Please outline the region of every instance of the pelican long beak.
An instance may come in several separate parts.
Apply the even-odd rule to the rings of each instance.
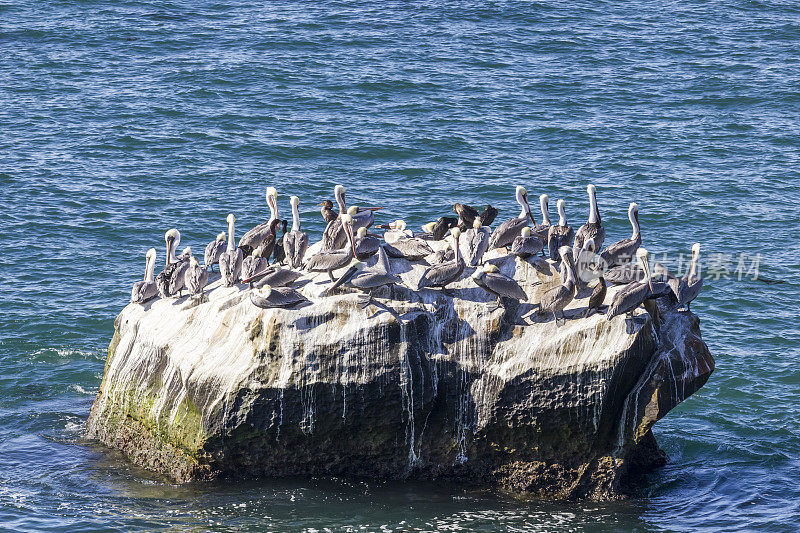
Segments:
[[[528,200],[527,194],[523,194],[523,199],[527,208],[527,212],[532,224],[536,225],[535,220],[532,213]]]
[[[353,256],[353,258],[357,259],[357,258],[355,250],[355,244],[353,236],[351,230],[352,228],[350,224],[345,224],[345,230],[351,244],[351,252]]]
[[[166,243],[166,258],[165,262],[166,266],[169,266],[170,262],[170,258],[172,254],[174,243],[174,238],[172,237],[168,237]]]

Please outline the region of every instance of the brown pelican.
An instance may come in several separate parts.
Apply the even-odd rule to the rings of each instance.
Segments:
[[[407,228],[405,221],[399,219],[385,227],[389,228],[383,233],[383,238],[386,243],[392,244],[403,239],[413,237],[413,233],[405,228]]]
[[[169,230],[165,233],[166,253],[165,268],[160,272],[156,278],[156,286],[161,297],[167,299],[170,295],[170,281],[173,274],[180,262],[175,255],[175,250],[180,242],[180,232],[174,228]]]
[[[389,257],[396,258],[403,258],[412,261],[418,261],[435,252],[428,243],[423,239],[415,238],[412,237],[399,240],[392,244],[385,244],[383,247]]]
[[[551,222],[549,218],[549,198],[545,193],[540,196],[540,207],[543,219],[541,224],[536,224],[535,221],[532,230],[532,235],[540,239],[543,243],[547,243],[549,230],[551,226]]]
[[[263,242],[271,236],[274,244],[276,226],[272,223],[278,219],[277,192],[274,187],[267,187],[266,196],[267,203],[270,209],[271,215],[269,220],[256,226],[244,234],[239,242],[239,248],[242,249],[244,256],[248,256]],[[270,249],[270,254],[272,253],[272,249]]]
[[[498,297],[498,306],[502,306],[502,298],[504,297],[516,300],[527,301],[527,296],[525,292],[514,279],[504,275],[499,272],[499,268],[493,264],[487,264],[482,268],[477,270],[472,277],[476,284],[491,294]]]
[[[209,273],[207,269],[200,266],[198,261],[195,257],[191,257],[188,264],[188,267],[185,273],[185,285],[188,291],[192,295],[202,294],[209,278]]]
[[[281,220],[280,223],[282,233],[280,237],[275,241],[275,245],[273,249],[272,262],[275,263],[284,264],[286,257],[285,249],[284,244],[284,240],[287,233],[287,227],[288,223],[287,220]]]
[[[478,217],[480,219],[482,226],[490,226],[493,222],[498,214],[498,210],[489,204],[487,204],[484,210]]]
[[[609,321],[619,315],[626,314],[630,317],[635,309],[654,293],[652,281],[650,274],[649,261],[649,255],[646,249],[640,247],[636,252],[636,256],[641,263],[642,268],[645,274],[645,282],[634,281],[623,287],[615,294],[611,304],[606,313],[606,317]]]
[[[516,186],[516,200],[522,209],[519,217],[513,218],[506,221],[501,224],[495,229],[490,238],[489,249],[493,249],[510,245],[516,237],[520,235],[523,228],[528,225],[528,220],[535,223],[533,219],[527,199],[527,192],[523,186]]]
[[[346,213],[341,215],[338,220],[344,223],[345,233],[347,240],[345,248],[336,250],[327,250],[321,251],[309,259],[305,266],[306,270],[312,272],[327,272],[332,282],[335,281],[332,272],[346,266],[355,258],[352,238],[349,233],[352,223],[352,219],[350,215]]]
[[[213,265],[219,263],[219,259],[221,255],[225,250],[227,245],[226,240],[225,232],[222,232],[217,235],[216,239],[208,244],[205,249],[204,258],[204,263],[206,267],[213,271]]]
[[[685,307],[688,312],[690,309],[690,304],[699,294],[702,288],[703,280],[698,271],[698,263],[700,252],[700,243],[695,243],[692,247],[692,256],[690,269],[687,275],[682,278],[672,278],[667,281],[677,300],[678,306]]]
[[[363,261],[377,253],[380,247],[380,241],[376,236],[367,234],[367,229],[363,227],[358,229],[356,237],[354,241],[355,247],[354,249],[356,258],[361,261]]]
[[[559,252],[562,262],[562,267],[561,271],[564,275],[564,279],[562,285],[552,288],[543,294],[540,303],[540,313],[548,312],[552,313],[557,327],[559,324],[556,313],[560,311],[562,320],[565,320],[563,309],[572,302],[576,294],[576,280],[570,250],[568,246],[563,246]]]
[[[371,270],[367,270],[365,262],[357,261],[332,285],[322,294],[328,294],[340,286],[345,284],[358,289],[369,292],[370,298],[361,306],[366,307],[371,300],[372,296],[372,291],[384,286],[397,284],[403,281],[397,276],[387,272]]]
[[[488,250],[490,235],[488,228],[482,227],[480,218],[475,217],[473,227],[465,232],[460,244],[461,249],[460,251],[464,258],[466,266],[475,267],[480,263],[483,256]]]
[[[257,282],[253,283],[253,287],[259,288],[265,285],[269,285],[273,287],[285,286],[289,286],[302,276],[302,272],[287,268],[282,268],[278,265],[274,265],[250,278],[243,281],[249,283],[258,278]]]
[[[185,287],[185,274],[189,266],[189,260],[194,256],[192,256],[190,247],[186,247],[178,258],[178,262],[173,265],[175,265],[172,274],[169,278],[169,294],[172,296],[176,294],[181,295],[182,291]]]
[[[143,281],[136,282],[132,287],[131,298],[131,303],[143,303],[154,297],[159,293],[153,276],[155,267],[157,253],[155,249],[151,247],[146,254],[146,268]]]
[[[572,252],[574,260],[577,260],[578,255],[583,248],[583,245],[586,239],[592,237],[598,250],[602,248],[603,243],[605,236],[605,231],[603,227],[596,200],[596,187],[591,184],[586,187],[590,202],[590,214],[587,223],[581,226],[575,234]]]
[[[560,257],[558,251],[562,246],[569,246],[569,243],[573,241],[574,235],[574,231],[572,227],[567,224],[565,207],[565,203],[563,199],[557,200],[557,207],[559,215],[559,223],[550,227],[547,238],[548,249],[550,257],[553,261],[560,262]]]
[[[524,227],[520,235],[512,242],[510,250],[512,254],[522,259],[526,259],[536,255],[542,251],[544,244],[542,241],[533,235],[530,227]]]
[[[229,287],[234,285],[239,279],[241,274],[243,258],[243,251],[235,246],[234,226],[235,222],[235,218],[233,214],[229,214],[227,218],[228,224],[228,242],[226,250],[221,256],[219,262],[219,266],[224,285]]]
[[[293,222],[291,231],[284,235],[284,247],[285,253],[289,266],[293,268],[300,268],[309,244],[309,235],[301,230],[299,211],[299,198],[296,196],[292,196],[290,202],[292,209]]]
[[[640,231],[638,219],[638,205],[635,203],[631,203],[628,212],[628,216],[632,226],[632,235],[630,238],[621,240],[605,248],[600,255],[606,263],[608,267],[612,267],[629,262],[633,258],[636,251],[640,246],[642,241]]]
[[[345,188],[341,185],[336,185],[334,189],[334,195],[339,208],[339,214],[336,219],[329,223],[324,231],[322,241],[322,250],[324,251],[340,249],[347,245],[349,238],[342,225],[341,216],[348,213],[353,219],[353,225],[354,231],[361,227],[370,227],[374,221],[374,211],[382,208],[361,208],[354,206],[348,210],[346,206],[345,197]]]
[[[269,264],[268,258],[264,242],[255,249],[251,255],[243,259],[241,269],[241,276],[242,280],[246,279],[250,279],[258,273],[266,269]]]
[[[465,231],[469,228],[473,227],[474,221],[479,215],[478,211],[474,207],[459,203],[453,205],[453,210],[458,216],[458,226],[461,231]]]
[[[262,287],[250,293],[251,302],[256,306],[262,308],[289,308],[310,301],[297,291],[288,287],[272,287],[267,284]]]
[[[460,231],[457,227],[451,230],[454,240],[454,260],[451,262],[442,263],[431,266],[424,273],[419,281],[418,290],[428,287],[438,287],[443,288],[447,285],[459,279],[464,271],[465,264],[459,253],[459,243]]]
[[[333,202],[330,200],[325,200],[321,203],[317,205],[322,207],[320,211],[323,218],[327,224],[334,221],[338,217],[338,213],[335,212],[333,208]]]

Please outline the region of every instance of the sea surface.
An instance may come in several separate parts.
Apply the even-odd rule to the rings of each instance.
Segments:
[[[468,531],[796,531],[800,529],[800,280],[800,4],[793,1],[463,2],[172,2],[20,1],[0,2],[0,470],[0,529],[22,531],[192,530],[201,531]],[[162,264],[164,231],[176,226],[197,254],[225,225],[225,216],[234,212],[242,229],[266,220],[265,186],[277,187],[282,215],[289,215],[288,195],[299,195],[304,227],[318,237],[323,224],[316,205],[344,183],[352,204],[384,206],[379,221],[403,217],[413,228],[447,213],[453,202],[499,206],[501,219],[516,216],[514,185],[525,185],[534,201],[541,192],[566,201],[569,221],[576,227],[587,219],[586,185],[594,182],[609,242],[628,236],[627,203],[639,203],[644,244],[673,270],[695,241],[702,243],[706,287],[693,306],[718,366],[707,385],[656,425],[656,437],[671,460],[626,501],[611,503],[525,503],[455,486],[320,478],[177,486],[132,466],[122,456],[81,439],[87,414],[100,383],[114,319],[143,273],[145,250],[156,246]]]

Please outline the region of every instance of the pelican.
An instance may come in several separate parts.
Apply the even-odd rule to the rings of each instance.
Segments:
[[[605,231],[603,227],[596,200],[596,189],[594,185],[590,184],[586,187],[590,202],[590,214],[587,223],[581,226],[575,234],[572,252],[573,252],[573,259],[577,260],[578,255],[582,249],[584,243],[587,238],[594,238],[597,249],[601,249],[605,236]]]
[[[567,224],[565,207],[565,203],[563,199],[557,200],[557,207],[559,215],[559,219],[558,224],[550,227],[547,238],[548,249],[550,257],[553,261],[560,262],[560,257],[558,251],[562,246],[567,246],[573,241],[574,235],[574,231],[572,227]]]
[[[541,252],[544,246],[544,243],[532,234],[531,228],[526,226],[522,230],[521,234],[515,238],[511,245],[511,249],[510,250],[512,254],[522,259],[526,259],[536,255]]]
[[[271,212],[270,219],[266,222],[259,224],[244,234],[239,242],[239,248],[242,249],[244,256],[248,256],[263,242],[271,235],[274,243],[275,235],[275,226],[272,222],[278,219],[277,192],[275,188],[270,186],[266,191],[266,200]]]
[[[292,196],[290,202],[292,209],[293,222],[291,231],[284,235],[284,247],[285,253],[289,266],[293,268],[300,268],[309,244],[309,235],[301,230],[299,211],[299,198],[296,196]]]
[[[366,264],[361,261],[356,261],[333,285],[326,290],[323,294],[328,294],[343,284],[365,291],[369,293],[369,298],[361,307],[366,307],[372,299],[372,291],[384,286],[397,284],[402,282],[398,276],[385,272],[370,270],[365,270]]]
[[[428,243],[423,239],[411,237],[399,240],[392,244],[385,244],[383,247],[389,257],[396,258],[403,258],[412,261],[418,261],[435,252]]]
[[[287,220],[281,220],[280,222],[282,234],[275,242],[272,256],[272,262],[275,263],[284,264],[286,257],[285,249],[284,244],[284,240],[287,233]]]
[[[480,263],[484,254],[488,251],[490,235],[488,228],[482,227],[480,218],[475,217],[473,227],[466,231],[460,245],[461,249],[460,251],[464,258],[466,266],[475,267]]]
[[[702,288],[703,280],[698,271],[698,263],[700,252],[700,243],[695,243],[692,247],[692,256],[690,269],[687,275],[682,278],[672,278],[667,281],[677,300],[678,306],[685,307],[687,311],[690,311],[690,304],[699,294]]]
[[[491,236],[489,244],[489,249],[493,249],[510,245],[513,241],[521,232],[523,227],[527,226],[529,219],[534,222],[527,199],[527,192],[525,188],[521,186],[516,186],[516,200],[522,209],[519,217],[510,219],[504,222],[494,230]]]
[[[297,291],[288,287],[272,287],[267,284],[260,288],[250,293],[250,301],[256,306],[262,308],[289,308],[310,301]]]
[[[182,291],[185,287],[185,274],[189,266],[189,260],[194,256],[192,256],[190,247],[186,247],[178,258],[178,263],[176,263],[172,274],[169,279],[169,294],[174,296],[177,292],[181,296]]]
[[[640,247],[636,252],[636,256],[640,262],[645,275],[646,282],[642,282],[634,281],[625,286],[616,293],[606,313],[606,317],[609,321],[619,315],[626,314],[630,317],[635,309],[654,293],[649,264],[649,254],[647,250]]]
[[[383,237],[384,241],[389,244],[392,244],[400,240],[413,237],[413,233],[405,228],[407,228],[405,221],[398,219],[393,223],[388,225],[388,229],[384,232]]]
[[[591,237],[585,240],[583,247],[576,260],[574,260],[573,266],[576,276],[579,287],[585,287],[591,280],[601,276],[605,268],[604,263],[597,252],[594,238]]]
[[[542,224],[536,224],[534,220],[534,226],[532,229],[532,234],[544,243],[546,243],[548,239],[548,233],[551,226],[551,222],[549,218],[549,198],[546,194],[542,194],[539,199],[540,201],[540,209],[542,213]]]
[[[476,271],[472,277],[476,284],[488,292],[498,297],[498,307],[502,305],[502,297],[525,301],[527,297],[526,293],[514,279],[504,275],[499,272],[499,268],[493,264],[487,264],[483,268]]]
[[[454,228],[450,231],[454,239],[454,260],[451,262],[442,263],[431,266],[424,273],[419,282],[418,290],[428,287],[438,287],[443,288],[450,283],[458,280],[465,269],[465,264],[459,253],[459,245],[460,229]]]
[[[363,261],[377,253],[380,246],[380,241],[376,236],[367,234],[367,229],[363,227],[358,229],[356,237],[354,241],[355,246],[354,250],[357,259]]]
[[[339,220],[344,223],[345,234],[348,238],[345,249],[322,251],[311,257],[305,266],[306,270],[312,272],[327,272],[332,282],[334,282],[333,271],[347,266],[351,260],[355,258],[352,239],[349,234],[349,230],[352,224],[352,217],[346,213],[339,216]]]
[[[607,247],[601,252],[601,256],[609,267],[613,267],[630,261],[633,257],[636,251],[640,246],[642,241],[638,219],[638,205],[635,203],[631,203],[628,210],[628,215],[632,228],[632,235],[630,238],[621,240]]]
[[[188,267],[185,273],[185,285],[189,293],[194,296],[203,293],[204,289],[208,282],[209,277],[209,273],[207,269],[200,266],[198,261],[195,257],[191,257],[188,263]]]
[[[219,266],[224,285],[228,287],[232,286],[239,280],[242,268],[243,257],[243,253],[241,249],[236,247],[234,233],[235,217],[232,213],[227,216],[228,226],[228,242],[226,251],[221,256],[219,262]]]
[[[182,263],[175,255],[175,250],[179,245],[181,237],[179,230],[172,228],[165,233],[166,253],[166,265],[163,271],[159,273],[156,279],[156,286],[161,297],[166,299],[172,294],[171,289],[172,279]]]
[[[482,226],[490,226],[495,219],[498,214],[498,210],[489,204],[487,204],[483,212],[479,216]]]
[[[219,258],[226,248],[226,236],[225,232],[222,232],[217,235],[216,239],[208,244],[205,249],[204,258],[204,265],[213,272],[213,265],[219,263]]]
[[[341,216],[348,213],[353,219],[354,231],[361,227],[370,227],[374,221],[374,211],[382,208],[361,208],[354,206],[348,210],[346,206],[345,197],[345,188],[341,185],[336,185],[334,189],[334,195],[339,208],[339,216],[328,224],[323,234],[323,239],[322,250],[324,251],[341,249],[347,245],[349,238],[342,225]]]
[[[564,246],[559,251],[562,262],[562,271],[564,278],[562,285],[553,288],[544,293],[540,302],[540,313],[548,312],[552,313],[557,327],[559,324],[556,313],[560,311],[562,320],[565,320],[563,310],[574,298],[576,294],[576,280],[573,265],[573,260],[568,246]]]
[[[455,203],[453,206],[453,210],[458,216],[458,226],[461,231],[465,231],[469,228],[473,227],[474,221],[479,215],[478,211],[473,207],[465,204]]]
[[[268,285],[275,287],[289,286],[303,275],[301,271],[286,268],[282,268],[278,265],[274,265],[248,279],[243,280],[249,284],[253,279],[260,278],[252,287],[259,288]]]
[[[192,257],[192,253],[191,248],[189,245],[182,250],[181,254],[176,257],[180,261],[187,261]]]
[[[262,243],[255,249],[251,255],[243,259],[241,267],[241,276],[242,280],[246,279],[250,279],[260,272],[266,269],[269,264],[268,258],[265,253],[266,252],[265,243]],[[252,283],[250,285],[252,289]]]
[[[131,303],[143,303],[154,297],[159,293],[153,276],[155,267],[157,253],[155,249],[151,247],[146,254],[146,268],[143,281],[136,282],[132,287],[131,298]]]

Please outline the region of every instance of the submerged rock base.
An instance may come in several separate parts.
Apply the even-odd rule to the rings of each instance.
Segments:
[[[690,312],[638,310],[633,318],[578,317],[586,300],[577,300],[565,311],[570,320],[558,328],[551,317],[538,317],[535,304],[507,302],[504,308],[465,278],[448,295],[438,291],[414,291],[400,287],[377,294],[372,304],[362,310],[353,292],[319,299],[323,278],[315,277],[299,281],[312,304],[295,310],[262,310],[251,304],[247,288],[223,288],[216,281],[201,299],[158,300],[147,305],[128,305],[116,320],[103,382],[87,423],[87,436],[124,452],[136,463],[180,482],[227,476],[267,476],[326,474],[398,479],[457,479],[468,483],[495,486],[515,494],[552,499],[573,498],[614,499],[624,494],[627,481],[665,462],[650,430],[655,422],[706,382],[715,365],[701,337],[698,318]],[[514,275],[535,303],[539,292],[560,281],[548,262],[535,266],[502,256],[495,260],[505,274]],[[401,261],[392,266],[414,288],[422,267]]]

